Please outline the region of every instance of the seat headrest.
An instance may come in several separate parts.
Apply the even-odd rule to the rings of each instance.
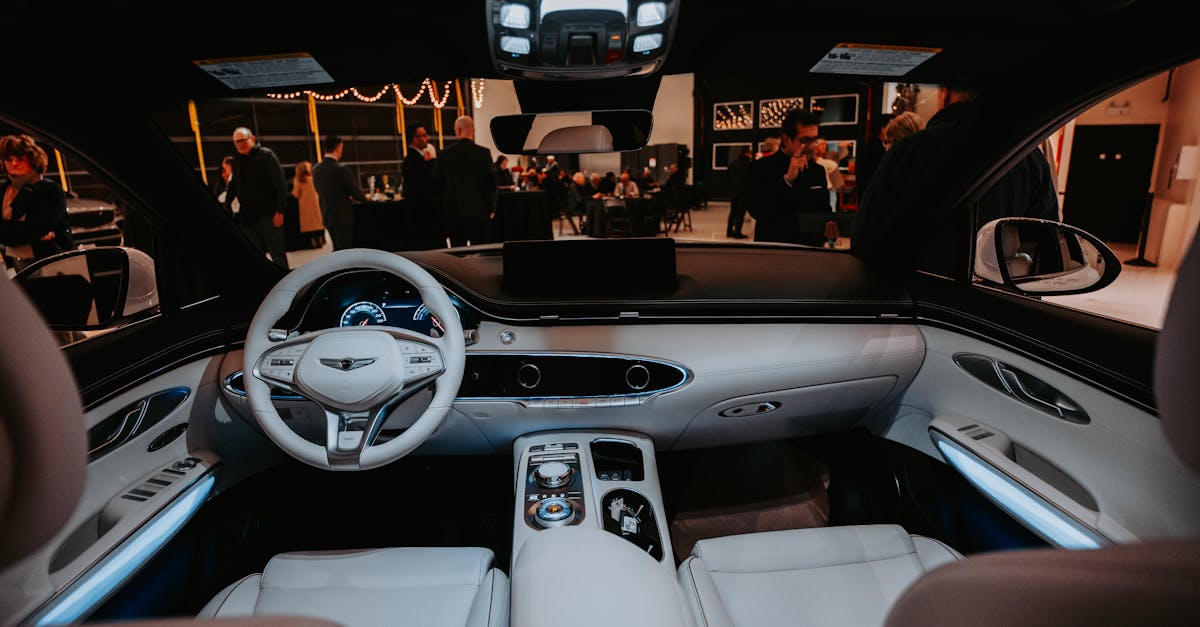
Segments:
[[[1194,237],[1189,252],[1179,268],[1162,330],[1157,341],[1154,370],[1155,392],[1160,418],[1168,440],[1181,460],[1195,470],[1200,471],[1200,385],[1196,385],[1200,371],[1200,237]]]
[[[72,371],[43,320],[21,289],[12,280],[0,278],[0,347],[0,452],[0,570],[34,552],[61,530],[76,507],[86,476],[87,442],[84,415]]]

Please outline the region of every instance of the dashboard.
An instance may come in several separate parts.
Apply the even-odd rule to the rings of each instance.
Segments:
[[[442,323],[425,305],[418,290],[406,281],[387,272],[372,270],[356,270],[332,275],[319,282],[308,300],[298,327],[301,333],[329,328],[369,325],[385,325],[435,337],[445,332]],[[478,327],[477,317],[469,313],[460,299],[448,292],[451,302],[458,312],[463,328],[467,330]]]

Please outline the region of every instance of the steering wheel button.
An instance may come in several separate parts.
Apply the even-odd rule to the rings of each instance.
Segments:
[[[357,448],[362,438],[363,432],[359,431],[343,431],[338,434],[338,449],[342,451],[353,451]]]

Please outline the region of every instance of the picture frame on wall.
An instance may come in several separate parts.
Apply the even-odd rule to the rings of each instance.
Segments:
[[[855,94],[833,94],[835,95],[813,96],[810,100],[810,110],[821,117],[821,126],[836,125],[852,125],[858,123],[859,96]]]
[[[713,120],[713,131],[734,130],[748,130],[754,128],[754,100],[742,101],[714,103]]]
[[[793,109],[803,109],[805,100],[801,97],[765,99],[759,101],[759,128],[780,128],[785,115]]]
[[[712,165],[710,169],[715,170],[727,170],[730,163],[735,160],[743,149],[753,149],[752,142],[728,142],[726,143],[713,143]]]

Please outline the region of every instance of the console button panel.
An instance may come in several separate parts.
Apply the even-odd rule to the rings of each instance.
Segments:
[[[530,527],[537,529],[578,524],[585,516],[583,483],[586,478],[582,475],[577,445],[568,446],[561,444],[553,443],[539,446],[529,459],[525,474],[524,501],[526,505],[525,520]]]

